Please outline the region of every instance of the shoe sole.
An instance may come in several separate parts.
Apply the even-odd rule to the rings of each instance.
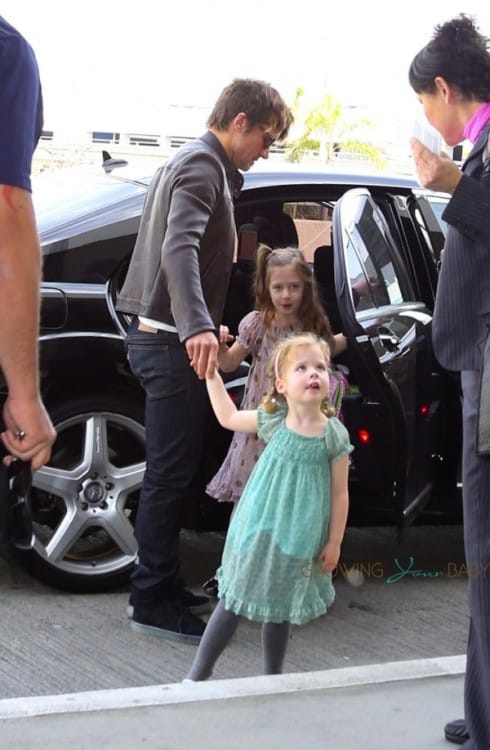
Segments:
[[[199,645],[202,636],[186,634],[168,630],[136,622],[132,619],[131,624],[131,628],[134,632],[152,635],[158,637],[165,639],[193,645]]]
[[[213,609],[213,605],[211,601],[210,601],[200,605],[193,606],[187,608],[190,613],[197,616],[210,613]],[[126,608],[126,613],[128,618],[133,619],[134,609],[133,605],[128,604]]]
[[[447,741],[453,744],[460,746],[466,743],[469,739],[469,735],[462,737],[455,737],[453,734],[444,732],[445,736],[446,741]]]

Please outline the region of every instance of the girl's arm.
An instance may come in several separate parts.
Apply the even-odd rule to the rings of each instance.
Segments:
[[[227,392],[222,379],[217,370],[214,373],[211,377],[206,377],[206,384],[211,403],[216,416],[220,424],[227,429],[240,432],[257,433],[257,410],[238,410]]]
[[[233,372],[241,364],[248,352],[242,345],[235,341],[230,348],[225,344],[220,344],[218,355],[219,368],[225,372]]]
[[[331,353],[332,357],[337,356],[343,352],[347,349],[347,339],[343,333],[339,333],[334,335],[334,348]]]
[[[349,500],[348,499],[348,473],[349,461],[348,454],[346,454],[331,462],[331,512],[328,533],[327,542],[320,555],[323,572],[327,573],[333,571],[337,565],[340,557],[341,544],[344,536],[347,521]]]

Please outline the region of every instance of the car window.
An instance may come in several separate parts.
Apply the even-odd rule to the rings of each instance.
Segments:
[[[314,256],[316,248],[320,246],[332,246],[332,240],[331,236],[332,228],[332,206],[326,203],[320,202],[291,202],[283,204],[283,211],[288,214],[293,219],[296,229],[298,237],[298,243],[307,261],[311,263],[314,261]]]
[[[404,301],[392,257],[390,242],[387,235],[388,230],[379,212],[371,201],[362,198],[361,208],[351,225],[348,233],[349,239],[346,249],[347,253],[347,268],[355,303],[357,310],[368,309],[373,306],[378,307],[385,305],[396,305]]]
[[[391,259],[390,244],[386,236],[387,228],[371,202],[367,201],[363,205],[363,210],[354,223],[353,232],[347,247],[349,274],[358,310],[404,302],[394,265]],[[313,262],[316,248],[320,246],[332,246],[332,204],[315,202],[285,203],[283,209],[293,218],[298,234],[300,246],[308,262]]]
[[[353,304],[358,311],[389,305],[397,305],[414,299],[414,294],[399,254],[399,250],[379,206],[365,189],[354,189],[344,195],[335,210],[335,221],[342,234],[342,240],[346,270],[352,291]]]
[[[118,179],[109,175],[99,175],[95,178],[89,175],[55,174],[39,175],[33,183],[33,197],[39,234],[43,246],[60,242],[65,243],[70,238],[75,245],[77,236],[81,245],[87,241],[87,233],[93,232],[93,237],[98,239],[111,233],[113,227],[121,223],[127,222],[130,231],[137,230],[146,192],[146,184]],[[116,227],[116,234],[120,231]]]
[[[448,198],[433,196],[428,195],[427,199],[431,206],[445,236],[446,235],[448,226],[446,221],[443,220],[442,215],[448,203]]]
[[[60,242],[43,247],[43,261],[44,277],[52,282],[75,283],[94,283],[104,284],[113,271],[122,260],[130,254],[134,246],[136,238],[136,231],[124,231],[124,224],[112,227],[112,236],[104,237],[102,231],[98,236],[95,231],[84,236],[86,240],[85,244],[78,238],[72,238],[64,243]]]
[[[345,204],[345,212],[354,212],[347,222],[349,228],[348,239],[345,244],[347,269],[353,293],[355,307],[359,311],[390,305],[395,305],[415,299],[398,256],[396,247],[387,224],[379,208],[367,192],[359,202],[359,195],[350,203]],[[293,220],[298,239],[298,244],[309,263],[313,266],[322,302],[327,309],[336,299],[334,280],[334,261],[332,229],[332,221],[335,202],[328,200],[290,201],[280,203],[278,213],[284,212]],[[247,259],[250,255],[244,251],[246,235],[252,224],[243,222],[239,227],[239,255]],[[250,203],[240,220],[260,213],[260,205]]]

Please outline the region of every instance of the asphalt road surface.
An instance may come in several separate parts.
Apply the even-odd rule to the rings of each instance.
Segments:
[[[285,666],[287,671],[300,672],[391,661],[461,654],[465,652],[468,623],[465,574],[461,525],[413,526],[399,542],[392,527],[348,528],[336,580],[337,600],[327,615],[305,626],[294,628]],[[6,560],[0,558],[0,698],[57,694],[91,690],[172,683],[183,679],[195,651],[195,647],[132,633],[126,615],[127,589],[101,594],[72,594],[52,589],[36,581]],[[214,673],[217,678],[252,676],[261,672],[260,626],[244,621],[231,644],[218,663]],[[213,573],[220,557],[224,536],[215,533],[203,534],[182,532],[182,562],[185,579],[198,592],[203,581]],[[347,576],[352,567],[358,572]]]

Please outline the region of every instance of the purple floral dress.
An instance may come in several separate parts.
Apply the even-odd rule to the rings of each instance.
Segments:
[[[241,406],[242,409],[257,409],[267,389],[267,380],[266,371],[272,350],[277,341],[295,333],[300,333],[303,329],[300,323],[283,326],[271,325],[267,329],[258,311],[252,311],[242,319],[239,325],[237,340],[251,357],[252,361]],[[236,432],[233,436],[227,455],[222,465],[207,487],[207,494],[220,501],[238,502],[249,476],[265,446],[264,441],[255,434]]]

